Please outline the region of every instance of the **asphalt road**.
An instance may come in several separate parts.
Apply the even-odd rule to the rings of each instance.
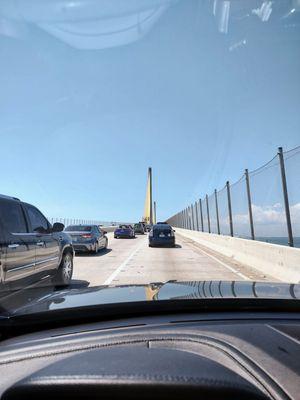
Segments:
[[[107,251],[99,251],[98,255],[88,254],[79,254],[75,256],[72,287],[108,285],[139,284],[146,284],[154,282],[165,282],[169,280],[187,281],[202,280],[254,280],[259,281],[268,280],[267,276],[238,264],[212,253],[201,247],[194,242],[177,234],[176,238],[177,248],[149,248],[147,235],[140,235],[133,239],[114,239],[112,233],[108,233],[109,243]]]

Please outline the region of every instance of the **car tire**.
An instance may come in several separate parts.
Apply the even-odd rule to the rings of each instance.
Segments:
[[[99,245],[97,241],[95,244],[95,249],[93,251],[94,254],[97,254],[99,250]]]
[[[63,254],[61,262],[59,266],[56,274],[54,278],[54,284],[59,287],[66,286],[70,284],[72,278],[73,272],[73,256],[71,252],[67,251]]]

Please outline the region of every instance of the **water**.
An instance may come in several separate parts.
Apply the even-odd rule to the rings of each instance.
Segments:
[[[256,240],[262,241],[264,242],[271,243],[275,244],[288,246],[288,238],[286,237],[257,237]],[[300,248],[300,237],[294,237],[294,247]]]

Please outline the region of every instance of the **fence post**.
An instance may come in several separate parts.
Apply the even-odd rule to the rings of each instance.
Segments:
[[[191,208],[192,218],[192,229],[195,230],[194,215],[194,208],[193,204],[191,204]]]
[[[286,218],[287,227],[288,235],[288,243],[290,247],[294,247],[293,235],[292,230],[289,202],[288,195],[287,184],[285,170],[283,151],[282,147],[278,147],[278,153],[280,164],[282,182],[282,186],[284,199]]]
[[[199,202],[200,206],[200,210],[201,224],[201,228],[202,232],[204,232],[203,217],[202,201],[200,198]]]
[[[189,219],[188,210],[186,206],[185,213],[185,217],[186,229],[189,229]]]
[[[230,234],[232,237],[234,236],[233,231],[233,225],[232,212],[231,199],[230,190],[230,186],[229,181],[226,182],[227,192],[228,204],[229,218],[230,230]]]
[[[188,210],[188,206],[186,209],[186,222],[187,228],[185,229],[189,229],[189,221]]]
[[[198,232],[199,230],[199,226],[198,211],[197,202],[195,202],[195,207],[196,221],[196,228]]]
[[[192,207],[188,206],[188,210],[189,224],[189,229],[192,230],[192,226],[191,215],[191,208]]]
[[[217,230],[219,236],[220,234],[220,228],[219,217],[218,204],[217,191],[216,188],[214,192],[215,196],[215,202],[216,212],[217,226]]]
[[[210,218],[209,209],[208,196],[206,193],[206,202],[207,210],[208,226],[208,232],[211,233]]]
[[[187,229],[189,229],[189,219],[188,206],[186,209],[186,217]]]
[[[249,174],[248,169],[245,169],[246,186],[247,190],[248,207],[249,215],[250,227],[251,235],[251,239],[254,240],[255,240],[254,226],[253,220],[252,205],[251,195],[250,186]]]

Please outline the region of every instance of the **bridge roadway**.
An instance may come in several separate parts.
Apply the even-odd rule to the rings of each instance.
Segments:
[[[165,282],[169,280],[185,281],[204,280],[252,280],[261,281],[273,279],[255,270],[245,267],[211,252],[191,240],[177,234],[176,238],[177,248],[149,248],[147,235],[140,235],[133,239],[115,239],[112,233],[108,233],[109,245],[106,251],[101,250],[97,255],[89,254],[79,254],[75,256],[73,280],[71,287],[108,285],[145,284],[153,282]]]

